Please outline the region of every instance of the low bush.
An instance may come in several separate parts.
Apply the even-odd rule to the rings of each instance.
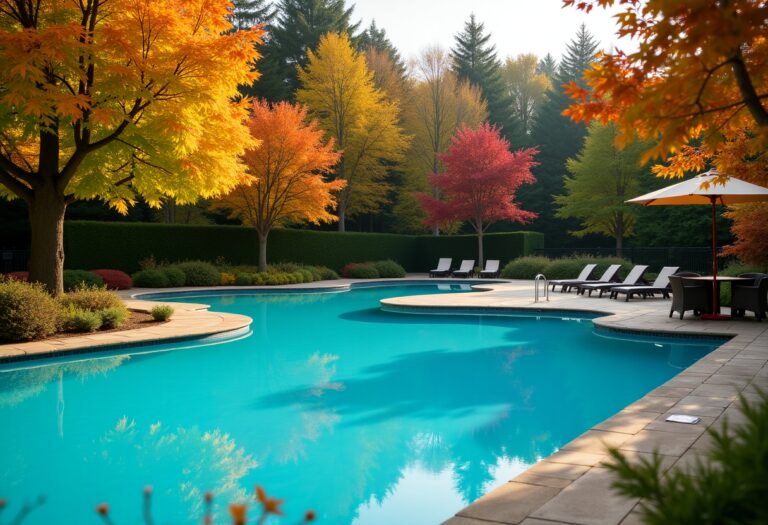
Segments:
[[[77,308],[73,305],[71,305],[63,311],[63,326],[64,330],[78,332],[96,332],[102,325],[102,318],[99,312],[90,311]]]
[[[251,274],[239,272],[235,274],[235,285],[240,286],[248,286],[253,284],[253,278]]]
[[[305,267],[301,267],[298,271],[302,276],[303,278],[303,282],[308,283],[313,282],[318,279],[315,278],[315,274],[312,271]]]
[[[186,276],[184,272],[180,269],[174,266],[165,266],[158,269],[167,277],[170,287],[183,287],[186,283]]]
[[[377,271],[380,278],[401,278],[406,276],[406,271],[400,264],[392,260],[384,260],[371,263]]]
[[[546,257],[540,256],[528,256],[518,258],[508,263],[501,271],[501,277],[508,279],[534,279],[537,274],[542,273],[545,268],[550,264],[550,260]]]
[[[327,267],[323,266],[313,266],[312,268],[316,269],[320,277],[319,281],[320,280],[335,280],[339,279],[338,273],[331,269]]]
[[[91,272],[102,278],[106,287],[113,290],[123,290],[132,288],[133,284],[131,277],[125,272],[119,270],[103,269],[96,269]]]
[[[69,291],[83,285],[102,286],[104,285],[104,281],[102,277],[92,272],[83,270],[64,270],[63,277],[63,282],[64,292]]]
[[[273,271],[279,273],[293,273],[301,269],[303,267],[299,264],[290,262],[282,262],[269,265],[268,271]]]
[[[169,279],[165,272],[158,269],[145,269],[135,273],[132,277],[135,286],[143,288],[166,288],[171,286]]]
[[[0,283],[0,340],[9,341],[25,341],[45,337],[55,333],[59,326],[60,306],[45,290],[41,284],[35,283],[27,283],[11,279],[2,279]]]
[[[174,312],[174,310],[171,306],[167,305],[158,305],[153,307],[150,311],[152,318],[156,321],[166,321],[170,319]]]
[[[29,272],[25,271],[18,271],[14,272],[10,272],[4,275],[9,279],[25,282],[29,282]]]
[[[116,293],[106,289],[93,286],[81,285],[75,289],[62,295],[60,299],[61,304],[66,308],[73,306],[78,309],[93,311],[97,311],[110,308],[125,308],[124,303]]]
[[[236,275],[233,273],[223,271],[220,273],[219,284],[223,286],[227,286],[234,285],[236,280]]]
[[[186,277],[186,286],[217,286],[220,282],[220,273],[218,269],[210,263],[199,261],[188,261],[173,265],[184,273]]]
[[[102,309],[97,312],[101,318],[102,327],[108,329],[120,328],[128,318],[129,312],[125,306],[121,306],[119,307],[113,307]]]
[[[372,279],[379,278],[379,274],[376,268],[370,263],[349,263],[342,268],[342,276],[346,278],[367,279]]]
[[[585,265],[590,263],[591,261],[585,258],[570,257],[568,258],[564,258],[552,260],[544,269],[542,273],[546,276],[547,279],[557,279],[576,278],[582,270]]]

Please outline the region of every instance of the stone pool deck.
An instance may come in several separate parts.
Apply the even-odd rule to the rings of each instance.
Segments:
[[[456,294],[401,297],[382,301],[385,308],[407,311],[451,309],[492,312],[512,309],[596,312],[604,315],[592,321],[598,326],[622,330],[683,335],[728,336],[727,342],[670,380],[537,463],[520,475],[482,497],[446,521],[443,525],[482,525],[505,524],[538,525],[631,525],[640,523],[636,509],[637,501],[618,496],[611,491],[612,474],[603,466],[607,460],[606,446],[617,447],[631,458],[650,457],[654,449],[662,454],[665,468],[685,468],[709,448],[709,440],[704,430],[727,419],[734,424],[743,420],[735,402],[739,394],[754,400],[753,385],[768,390],[768,322],[757,323],[753,318],[725,321],[702,321],[690,315],[684,320],[668,317],[670,302],[662,299],[634,300],[628,302],[552,292],[549,301],[534,303],[532,281],[508,281],[503,283],[475,284],[484,291]],[[174,303],[175,314],[169,322],[129,331],[89,335],[18,344],[0,345],[0,362],[87,351],[118,345],[163,341],[235,331],[250,326],[250,317],[208,311],[206,304]],[[122,294],[131,309],[147,311],[157,303],[133,297],[142,293],[170,291],[133,289]],[[340,288],[359,281],[339,280],[269,289]],[[671,413],[700,416],[702,421],[694,426],[668,423],[663,420]],[[396,282],[424,280],[425,275],[412,275]],[[201,291],[190,287],[173,291]],[[218,287],[215,291],[226,292],[226,288]]]
[[[461,308],[470,311],[494,311],[498,309],[559,310],[601,312],[607,314],[592,321],[598,326],[630,331],[692,335],[729,336],[730,340],[664,384],[567,444],[554,454],[541,460],[523,473],[464,508],[442,525],[481,525],[504,524],[539,525],[632,525],[640,523],[636,500],[619,497],[610,488],[614,476],[604,466],[608,459],[605,446],[617,447],[631,459],[650,458],[655,450],[662,454],[665,468],[685,468],[710,447],[707,427],[720,425],[725,419],[734,424],[744,420],[736,403],[739,393],[750,399],[756,399],[753,386],[768,390],[768,322],[758,322],[753,318],[723,321],[703,321],[689,314],[684,320],[668,317],[670,301],[658,299],[624,301],[551,292],[549,301],[534,303],[532,282],[513,281],[503,284],[480,285],[486,292],[394,298],[383,301],[384,306],[396,310],[412,311]],[[694,426],[664,422],[669,414],[698,415],[702,421]]]

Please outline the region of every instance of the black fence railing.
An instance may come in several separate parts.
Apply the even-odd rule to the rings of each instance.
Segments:
[[[0,273],[19,271],[23,271],[27,269],[27,264],[29,256],[29,250],[0,249]]]
[[[657,272],[662,266],[678,266],[683,270],[709,274],[712,270],[712,249],[708,247],[624,247],[623,252],[623,257],[635,263],[648,265],[651,272]],[[553,258],[565,257],[573,255],[590,255],[600,257],[609,257],[617,255],[615,248],[545,248],[536,250],[536,255],[541,255]],[[721,269],[729,263],[734,258],[718,256],[718,268]]]

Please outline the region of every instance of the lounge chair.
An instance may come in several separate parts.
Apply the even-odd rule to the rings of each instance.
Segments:
[[[499,273],[500,260],[486,260],[485,267],[479,274],[480,278],[493,278],[498,277]]]
[[[671,318],[674,312],[679,312],[681,321],[686,311],[693,310],[696,317],[711,310],[711,292],[712,288],[711,284],[704,281],[698,281],[686,280],[684,276],[678,275],[669,276],[672,294],[672,303],[669,315]]]
[[[578,282],[566,283],[561,289],[562,292],[570,292],[571,288],[578,288],[579,285],[585,284],[589,284],[612,283],[618,285],[617,276],[618,272],[621,268],[621,264],[614,264],[609,266],[600,278],[595,280],[586,280]]]
[[[669,277],[678,271],[680,267],[663,267],[654,282],[649,285],[621,286],[616,286],[610,289],[610,298],[617,299],[619,294],[625,294],[625,302],[629,300],[633,295],[637,294],[641,295],[645,298],[652,296],[656,293],[660,293],[664,299],[669,299]]]
[[[561,292],[564,292],[567,285],[574,283],[576,284],[586,282],[591,274],[594,270],[598,264],[588,264],[584,266],[584,267],[578,277],[574,279],[561,279],[548,281],[552,286],[551,290],[554,291],[556,286],[559,285],[561,286]]]
[[[626,278],[620,283],[589,283],[578,285],[577,290],[579,294],[583,295],[585,291],[590,293],[587,295],[591,296],[592,291],[599,291],[599,297],[602,297],[604,292],[618,286],[627,286],[636,285],[648,267],[647,265],[636,265],[628,274]]]
[[[452,258],[440,258],[438,263],[437,268],[429,271],[429,277],[441,277],[448,276],[451,272],[451,268]]]
[[[462,260],[461,264],[459,269],[452,272],[452,277],[461,277],[466,278],[472,276],[474,272],[474,260]]]

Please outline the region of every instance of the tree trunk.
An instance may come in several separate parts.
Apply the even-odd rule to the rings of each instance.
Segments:
[[[616,218],[616,226],[615,230],[616,242],[616,257],[623,257],[623,240],[624,232],[623,213],[618,211]]]
[[[344,232],[346,231],[345,220],[345,207],[341,205],[340,204],[338,211],[338,231],[340,232]]]
[[[36,188],[34,200],[29,203],[29,215],[31,234],[31,245],[29,266],[30,281],[42,282],[51,294],[58,295],[63,292],[63,272],[64,258],[63,235],[64,218],[67,205],[64,196],[57,191],[54,182],[49,182]]]
[[[268,232],[263,233],[259,231],[259,249],[258,268],[260,272],[267,272],[267,248]]]
[[[481,228],[478,232],[478,264],[481,269],[483,268],[484,264],[483,241],[483,232]]]

